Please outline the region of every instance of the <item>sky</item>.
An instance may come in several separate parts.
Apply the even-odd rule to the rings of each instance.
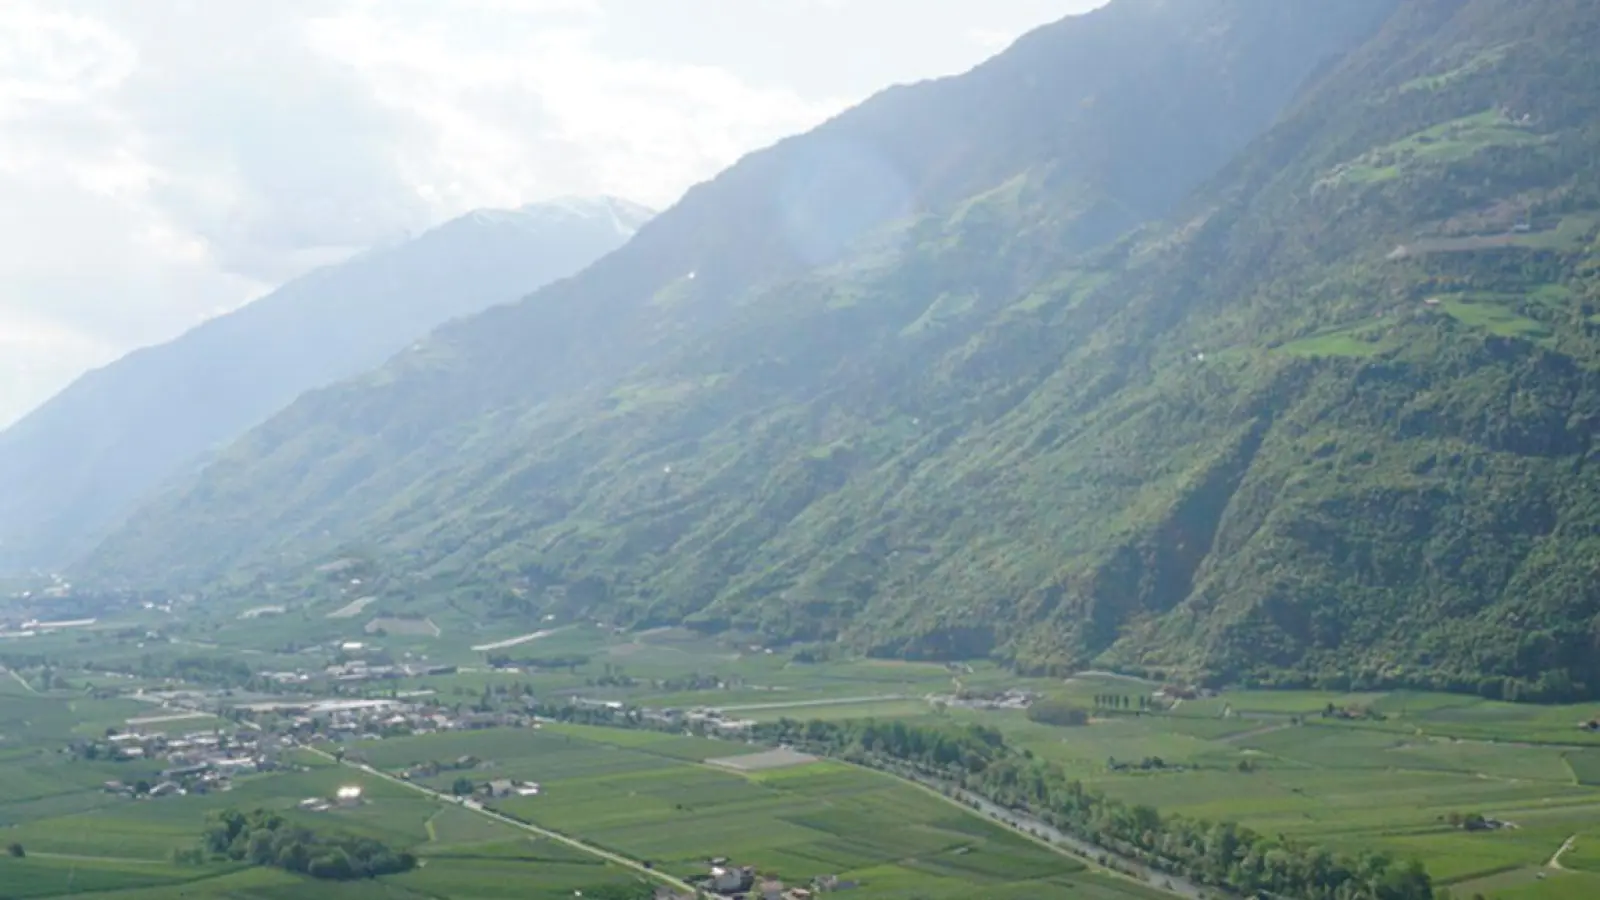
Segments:
[[[422,230],[476,207],[509,207],[561,195],[615,194],[661,209],[747,152],[814,125],[889,85],[964,71],[1035,26],[1100,5],[1102,0],[216,0],[0,0],[0,427],[10,423],[84,372],[246,302],[284,281],[377,242]]]

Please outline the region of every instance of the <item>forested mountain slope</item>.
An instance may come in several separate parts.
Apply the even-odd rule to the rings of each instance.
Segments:
[[[418,236],[301,277],[236,311],[210,320],[168,343],[140,350],[81,378],[33,413],[0,434],[0,569],[15,571],[63,565],[87,550],[154,489],[280,409],[302,392],[370,369],[443,322],[513,300],[542,285],[573,274],[625,242],[651,214],[637,205],[612,198],[572,198],[511,210],[474,212]]]
[[[777,171],[816,135],[778,146],[697,191],[603,264],[504,313],[452,328],[402,364],[300,403],[228,452],[188,493],[148,510],[96,554],[95,568],[133,578],[179,562],[204,579],[233,564],[255,574],[361,539],[396,568],[460,585],[466,599],[514,616],[559,605],[641,625],[682,621],[791,641],[836,640],[876,653],[930,658],[995,654],[1037,669],[1109,662],[1267,680],[1438,684],[1502,695],[1558,697],[1600,685],[1600,597],[1592,577],[1600,541],[1600,478],[1588,463],[1599,411],[1600,66],[1592,52],[1600,10],[1581,0],[1414,0],[1369,6],[1359,28],[1347,3],[1123,3],[1057,29],[1207,14],[1239,19],[1183,22],[1229,74],[1301,61],[1275,122],[1156,226],[1084,255],[1082,188],[1069,182],[1065,136],[1012,173],[977,151],[960,158],[972,181],[919,175],[913,214],[847,255],[761,255],[785,234],[734,215],[731,197],[787,195],[750,172]],[[1220,85],[1192,76],[1140,113],[1150,128]],[[1282,52],[1292,33],[1337,48],[1325,15],[1349,25],[1350,53]],[[704,281],[718,239],[762,264]],[[523,365],[490,352],[494,328],[538,359]],[[869,117],[870,104],[816,133]],[[1107,144],[1104,159],[1147,167]],[[1080,130],[1074,141],[1097,142],[1112,130]],[[670,255],[700,239],[708,256]],[[587,335],[565,354],[547,341]]]
[[[630,522],[627,502],[582,506],[605,539],[587,544],[565,532],[539,556],[600,574],[622,559],[652,559],[624,595],[692,603],[696,619],[788,635],[832,635],[880,653],[933,656],[999,653],[1038,666],[1112,662],[1268,679],[1430,683],[1522,696],[1558,696],[1600,684],[1600,601],[1593,586],[1600,488],[1587,464],[1596,418],[1596,111],[1600,74],[1589,52],[1600,10],[1578,2],[1478,2],[1407,2],[1378,35],[1318,81],[1282,119],[1164,229],[1080,263],[978,328],[951,352],[820,389],[805,405],[772,406],[770,433],[743,421],[723,436],[773,434],[756,503],[718,504],[723,520],[697,514],[692,545],[665,515]],[[741,437],[743,458],[760,465],[758,438]]]
[[[749,327],[780,329],[823,291],[858,292],[857,266],[877,271],[875,290],[899,289],[885,317],[931,301],[921,283],[944,272],[983,296],[952,295],[955,310],[982,313],[1005,301],[1074,250],[1111,239],[1138,221],[1161,215],[1267,126],[1308,75],[1376,27],[1395,0],[1286,5],[1268,0],[1124,1],[1038,30],[971,74],[887,91],[811,132],[751,155],[647,225],[631,243],[574,279],[553,285],[518,303],[442,329],[423,345],[367,377],[308,395],[234,446],[189,489],[149,506],[95,555],[88,570],[135,580],[182,583],[313,558],[333,545],[356,540],[402,555],[406,565],[435,571],[463,540],[435,532],[454,522],[479,545],[549,524],[546,515],[561,515],[533,458],[545,443],[532,430],[586,427],[552,408],[584,390],[604,392],[640,365],[661,364]],[[476,519],[484,502],[529,515],[527,523],[490,531]],[[641,394],[665,398],[694,394],[697,382],[679,380]],[[805,366],[800,347],[782,351],[796,368]]]

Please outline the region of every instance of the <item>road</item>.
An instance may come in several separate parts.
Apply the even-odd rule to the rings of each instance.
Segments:
[[[716,712],[723,713],[761,711],[796,708],[864,704],[868,703],[907,700],[915,698],[900,694],[874,696],[835,698],[724,706],[714,708]]]
[[[699,896],[699,890],[687,882],[649,867],[643,863],[591,845],[559,833],[512,818],[471,802],[462,802],[454,797],[376,769],[369,765],[343,761],[324,751],[305,745],[307,750],[328,760],[407,788],[427,796],[441,803],[464,808],[490,819],[537,836],[552,840],[582,852],[618,865],[692,896]]]
[[[1219,889],[1202,887],[1183,878],[1154,870],[1137,861],[1068,834],[1033,816],[1000,806],[981,796],[931,778],[912,777],[886,772],[890,776],[920,787],[971,814],[975,812],[1022,835],[1068,855],[1094,860],[1104,857],[1117,860],[1121,869],[1107,869],[1115,874],[1187,900],[1195,900],[1228,895]],[[954,795],[948,796],[942,792],[948,787]]]

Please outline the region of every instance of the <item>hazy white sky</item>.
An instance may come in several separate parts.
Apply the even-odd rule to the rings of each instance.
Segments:
[[[885,85],[965,70],[1031,27],[1101,4],[1098,0],[0,0],[0,426],[8,423],[83,371],[239,304],[312,266],[406,230],[416,231],[477,206],[511,206],[561,194],[613,193],[660,208],[746,152],[813,125]]]

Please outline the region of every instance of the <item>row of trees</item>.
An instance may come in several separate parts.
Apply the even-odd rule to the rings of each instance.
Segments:
[[[1571,703],[1595,698],[1596,690],[1588,681],[1578,680],[1569,669],[1547,669],[1536,678],[1520,678],[1466,669],[1471,660],[1463,660],[1458,668],[1453,660],[1441,660],[1437,667],[1383,670],[1351,670],[1343,665],[1326,672],[1309,672],[1265,668],[1239,673],[1234,679],[1241,687],[1259,689],[1371,692],[1399,690],[1433,691],[1460,694],[1474,694],[1487,699],[1511,702],[1550,704]]]
[[[1133,696],[1114,694],[1101,694],[1094,697],[1093,702],[1096,709],[1113,710],[1131,710],[1146,711],[1150,709],[1150,698],[1146,695]]]
[[[304,827],[293,825],[276,813],[259,809],[245,813],[232,808],[210,813],[199,847],[181,861],[199,862],[207,858],[222,858],[264,866],[271,866],[321,879],[346,880],[370,878],[407,871],[416,866],[416,858],[407,852],[397,852],[381,842],[369,838],[319,834]]]
[[[837,722],[814,720],[803,722],[785,718],[754,726],[751,736],[765,743],[803,746],[820,754],[856,759],[880,755],[940,770],[981,771],[1010,751],[998,729],[975,724],[929,727],[910,725],[902,721],[856,720]]]
[[[1256,891],[1311,900],[1433,900],[1431,879],[1418,861],[1401,862],[1382,852],[1340,853],[1279,837],[1269,837],[1233,823],[1216,823],[1161,813],[1148,806],[1126,804],[1085,787],[1057,765],[1011,749],[996,730],[979,727],[927,727],[867,720],[840,722],[782,720],[757,726],[757,737],[870,764],[910,768],[1044,821],[1058,829],[1164,872],[1249,895]]]

